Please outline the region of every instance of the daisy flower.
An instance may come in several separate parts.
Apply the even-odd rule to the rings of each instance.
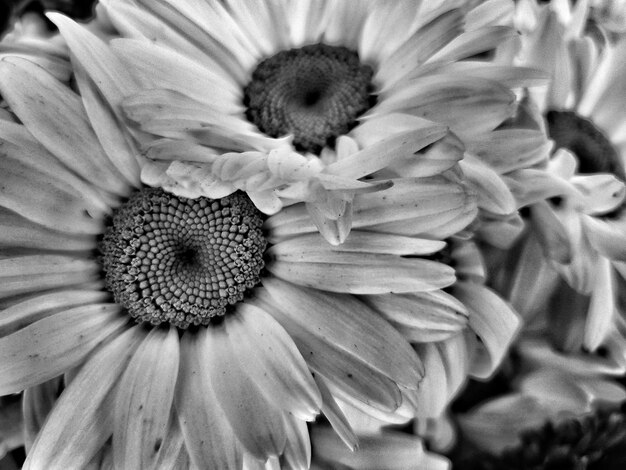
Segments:
[[[94,53],[103,47],[90,42],[80,27],[55,14],[49,16],[59,27],[77,61],[97,84],[103,82],[112,69],[122,75],[129,73],[139,82],[139,90],[109,99],[137,129],[153,137],[144,142],[144,150],[150,160],[143,170],[143,181],[188,197],[223,197],[228,191],[245,190],[259,208],[269,215],[294,202],[304,201],[320,232],[334,245],[343,242],[349,232],[355,194],[383,189],[390,176],[426,177],[454,168],[467,149],[484,154],[487,163],[468,163],[468,181],[477,187],[479,203],[496,216],[513,216],[515,203],[498,174],[543,158],[537,151],[546,141],[540,133],[491,132],[516,112],[516,98],[510,87],[526,86],[540,80],[535,70],[496,66],[482,61],[463,61],[515,37],[515,30],[495,24],[512,9],[509,1],[491,1],[472,9],[463,2],[368,1],[349,3],[341,1],[173,2],[168,0],[127,2],[103,1],[108,17],[124,38],[111,41],[105,53]],[[503,141],[516,141],[511,151],[520,154],[516,161],[503,164]],[[218,157],[226,151],[242,152],[238,160]],[[496,170],[489,171],[489,161],[495,161]]]
[[[33,442],[24,469],[84,467],[93,459],[108,456],[116,465],[133,468],[164,467],[180,459],[198,468],[232,468],[278,461],[301,469],[309,466],[310,450],[306,423],[322,412],[350,448],[358,443],[337,403],[339,399],[375,414],[416,407],[405,399],[418,389],[425,367],[407,339],[359,296],[417,294],[409,300],[416,310],[423,307],[419,293],[436,293],[455,282],[454,269],[430,257],[446,245],[442,240],[458,231],[459,219],[476,211],[474,193],[453,174],[398,179],[386,190],[354,196],[351,234],[342,246],[332,247],[319,235],[302,202],[266,218],[242,191],[220,198],[189,199],[140,184],[140,160],[129,137],[88,77],[76,68],[80,96],[40,67],[18,56],[0,60],[0,91],[21,123],[0,121],[2,149],[0,295],[0,395],[21,391],[63,375],[65,388]],[[98,83],[110,92],[119,82]]]

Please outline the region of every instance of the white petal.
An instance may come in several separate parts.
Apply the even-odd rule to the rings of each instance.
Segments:
[[[562,264],[566,264],[570,262],[573,256],[574,244],[571,236],[564,225],[559,219],[547,202],[541,201],[531,206],[531,223],[535,233],[541,244],[544,254],[550,259]]]
[[[332,245],[338,245],[343,243],[350,232],[352,220],[352,204],[345,201],[339,201],[342,207],[340,213],[335,217],[329,217],[320,206],[317,202],[306,203],[306,208],[310,215],[312,220],[319,231],[326,241]]]
[[[95,261],[91,260],[58,255],[27,255],[0,259],[0,298],[27,292],[40,291],[50,288],[62,288],[91,281],[100,280],[99,267]]]
[[[15,213],[4,208],[0,208],[0,247],[19,247],[40,249],[72,251],[85,251],[94,249],[96,245],[95,237],[86,235],[62,233],[52,230],[21,217]]]
[[[314,420],[321,406],[321,396],[305,363],[292,340],[276,320],[260,308],[242,303],[237,309],[237,317],[227,323],[228,337],[235,342],[230,347],[239,360],[243,369],[247,372],[268,400],[279,405],[278,407],[290,412],[299,419],[310,421]]]
[[[82,289],[80,290],[58,290],[48,293],[38,293],[26,298],[22,298],[17,302],[4,309],[0,315],[0,337],[3,337],[45,317],[55,314],[61,310],[81,305],[86,305],[100,303],[106,301],[110,294],[103,290],[96,290]]]
[[[119,336],[93,355],[66,389],[48,418],[28,455],[23,468],[27,470],[37,470],[43,468],[83,468],[100,449],[110,436],[113,429],[112,412],[117,381],[141,339],[144,335],[138,327],[134,327]]]
[[[4,359],[1,364],[0,379],[0,394],[4,395],[17,392],[55,377],[80,363],[91,351],[108,337],[121,329],[126,322],[126,318],[120,315],[120,308],[114,304],[96,304],[72,308],[40,320],[14,333],[0,339],[0,353]]]
[[[384,139],[328,166],[325,171],[337,175],[360,178],[392,165],[399,160],[403,160],[413,155],[421,149],[445,136],[448,130],[443,126],[433,125],[432,127],[400,133]]]
[[[96,186],[120,195],[127,195],[128,189],[122,178],[102,149],[88,119],[79,97],[68,88],[38,67],[31,63],[13,58],[5,58],[0,64],[0,88],[3,97],[32,134],[49,150],[70,168]]]
[[[120,110],[116,107],[118,116],[115,115],[114,110],[103,98],[92,79],[88,77],[82,66],[78,65],[73,68],[85,109],[94,130],[103,149],[122,177],[132,186],[136,188],[140,186],[139,176],[140,172],[138,163],[139,151],[135,143],[126,128],[126,123],[122,120]]]
[[[270,400],[266,399],[239,363],[233,349],[238,338],[232,337],[224,327],[215,327],[210,330],[209,340],[203,343],[204,357],[210,358],[206,365],[217,399],[237,437],[247,451],[259,459],[265,460],[271,456],[280,455],[283,451],[286,440],[285,429],[282,414]]]
[[[25,390],[23,394],[23,411],[24,421],[23,426],[25,451],[28,454],[48,415],[52,409],[62,391],[62,386],[61,377],[56,378]]]
[[[542,132],[528,129],[500,129],[464,140],[467,146],[467,150],[501,174],[518,169],[524,169],[546,161],[550,150],[551,144],[547,142]]]
[[[207,372],[205,362],[214,358],[206,358],[203,348],[203,343],[211,340],[208,329],[202,327],[197,334],[187,332],[181,339],[180,352],[180,364],[179,375],[175,397],[176,408],[186,448],[189,453],[192,464],[197,468],[241,468],[243,456],[241,446],[235,437],[231,427],[219,404]]]
[[[111,47],[131,69],[134,74],[138,74],[145,81],[144,88],[162,88],[174,90],[202,102],[205,102],[225,113],[232,114],[244,111],[242,96],[242,90],[231,81],[226,80],[223,73],[199,64],[191,58],[180,53],[176,50],[160,46],[151,42],[125,39],[114,39],[111,43]],[[185,76],[185,80],[180,79]]]
[[[69,182],[64,180],[62,172],[59,178],[44,173],[17,159],[21,155],[12,153],[4,156],[0,163],[0,170],[3,176],[3,183],[0,189],[0,204],[23,217],[49,229],[67,232],[74,234],[98,234],[102,232],[104,215],[103,205],[102,201],[80,193],[70,186]]]
[[[450,295],[442,291],[434,291],[426,293],[407,294],[369,295],[362,298],[366,303],[374,308],[408,339],[413,342],[426,342],[439,341],[455,335],[466,327],[468,322],[468,313],[464,305]]]
[[[598,219],[584,214],[581,218],[586,235],[589,239],[593,247],[598,250],[601,254],[612,260],[626,261],[626,218],[623,217],[617,220],[605,219]]]
[[[460,10],[452,10],[444,13],[416,31],[409,39],[392,54],[381,61],[374,79],[383,84],[383,90],[387,89],[414,71],[419,64],[423,63],[450,41],[461,33],[462,23],[462,14]]]
[[[397,331],[364,304],[349,296],[326,293],[311,289],[302,288],[277,279],[269,278],[263,284],[273,299],[272,303],[278,307],[275,311],[268,311],[281,321],[285,320],[309,331],[309,335],[317,338],[342,351],[346,354],[352,355],[405,387],[415,389],[421,377],[421,365],[413,350]],[[288,325],[282,325],[290,332]],[[312,359],[304,355],[306,360]]]
[[[285,422],[287,433],[287,440],[283,456],[286,466],[295,470],[305,470],[309,469],[311,461],[311,446],[308,429],[305,422],[296,418],[289,414],[285,415]]]
[[[338,405],[323,378],[319,375],[315,375],[315,380],[322,395],[323,402],[322,411],[334,430],[348,448],[353,452],[358,446],[358,439],[340,407]]]
[[[176,328],[172,327],[167,331],[152,329],[135,353],[121,379],[114,409],[113,450],[114,461],[117,467],[140,468],[154,468],[161,447],[165,439],[173,402],[174,392],[179,365],[179,353],[178,334]]]
[[[612,175],[599,174],[597,175],[586,175],[576,176],[572,178],[572,183],[582,192],[585,197],[584,202],[584,211],[590,214],[604,213],[609,212],[619,207],[623,202],[626,196],[626,187],[622,181]]]
[[[446,265],[428,260],[413,258],[404,258],[392,255],[361,253],[340,253],[324,247],[312,247],[311,251],[305,254],[291,253],[278,255],[266,268],[275,276],[302,286],[310,287],[331,292],[362,294],[374,294],[430,291],[450,285],[455,281],[454,270]]]
[[[616,306],[615,289],[613,277],[613,270],[610,261],[602,256],[595,271],[595,285],[592,291],[585,329],[584,345],[589,351],[594,352],[605,340],[614,324],[616,312]]]
[[[483,52],[489,51],[496,48],[517,35],[517,31],[513,28],[505,26],[491,26],[465,32],[454,39],[429,59],[429,62],[439,61],[446,62],[454,62],[474,56]]]
[[[469,321],[470,327],[481,341],[481,345],[476,352],[476,357],[472,358],[471,374],[476,377],[486,378],[492,375],[509,349],[510,345],[518,331],[521,323],[519,316],[513,311],[509,305],[491,290],[483,286],[474,283],[458,282],[454,288],[454,295],[463,302],[470,312]]]
[[[477,203],[479,207],[496,214],[500,214],[504,215],[512,213],[516,210],[516,202],[511,192],[505,183],[495,171],[484,164],[477,158],[467,155],[460,165],[468,180],[477,193],[478,197]]]

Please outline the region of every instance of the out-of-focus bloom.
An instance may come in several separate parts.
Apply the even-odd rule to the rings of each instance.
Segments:
[[[626,91],[624,84],[626,41],[608,42],[586,34],[585,27],[589,12],[587,2],[579,2],[572,9],[568,1],[539,6],[536,2],[524,1],[518,4],[518,23],[524,32],[518,63],[540,68],[552,77],[550,85],[544,90],[535,89],[529,95],[539,114],[538,125],[545,128],[556,147],[546,171],[522,170],[513,193],[528,206],[529,229],[515,249],[511,250],[507,267],[499,275],[496,283],[526,320],[528,333],[545,334],[557,349],[577,354],[583,351],[608,353],[608,365],[597,372],[604,373],[607,367],[613,367],[616,374],[626,371],[626,333],[623,308],[618,299],[626,258],[626,212],[624,208],[624,167],[626,160]],[[599,357],[591,363],[603,362],[603,358]]]
[[[533,470],[556,469],[586,469],[595,470],[623,468],[626,458],[624,442],[626,442],[626,407],[623,403],[621,407],[611,406],[579,417],[562,420],[557,423],[549,422],[526,431],[520,437],[520,442],[517,446],[507,449],[498,455],[482,453],[458,462],[460,467],[471,470]]]
[[[455,415],[455,420],[460,426],[463,438],[478,448],[493,453],[497,453],[520,444],[521,434],[525,431],[539,427],[547,420],[558,422],[564,419],[576,418],[606,406],[612,406],[626,400],[626,389],[612,380],[595,376],[590,377],[543,364],[540,367],[522,371],[511,377],[510,392],[485,400],[467,412]]]
[[[37,65],[17,56],[0,60],[0,91],[21,123],[0,120],[3,153],[0,192],[0,278],[0,357],[0,395],[27,389],[64,374],[65,388],[31,447],[25,468],[84,467],[92,457],[110,455],[116,465],[134,468],[164,465],[179,458],[200,468],[237,468],[280,459],[296,467],[307,467],[310,456],[306,423],[322,411],[350,448],[358,444],[336,401],[340,400],[378,417],[416,409],[414,398],[424,374],[424,364],[407,340],[384,316],[385,306],[369,306],[360,295],[375,303],[378,295],[393,305],[397,295],[416,317],[439,302],[443,328],[429,312],[432,330],[447,329],[448,319],[459,304],[440,290],[456,282],[453,268],[433,257],[457,229],[456,214],[475,213],[475,195],[453,174],[392,180],[391,188],[354,197],[351,235],[336,248],[321,239],[303,204],[295,204],[266,219],[242,192],[218,199],[187,199],[140,185],[140,160],[128,135],[80,66],[75,70],[80,96]],[[27,424],[36,430],[42,414],[31,410]],[[98,85],[111,92],[120,82],[110,81]],[[36,392],[26,392],[26,402],[38,404]]]
[[[276,2],[162,2],[103,2],[110,20],[125,38],[111,41],[110,48],[94,40],[80,27],[59,16],[50,16],[61,30],[78,63],[97,85],[109,80],[112,72],[122,84],[123,93],[103,94],[114,108],[122,107],[124,117],[138,123],[140,131],[154,136],[143,143],[151,162],[143,168],[143,181],[188,197],[221,197],[236,190],[245,190],[260,209],[270,214],[295,201],[304,201],[321,234],[334,245],[342,242],[350,231],[354,195],[383,188],[390,177],[428,177],[452,169],[468,150],[463,169],[478,195],[480,206],[496,217],[515,217],[515,203],[499,175],[545,158],[545,140],[540,132],[495,129],[516,112],[516,97],[510,87],[528,86],[542,81],[535,70],[493,65],[481,60],[463,60],[492,49],[516,36],[515,30],[496,23],[512,11],[510,1],[491,1],[472,9],[463,2],[362,1]],[[125,82],[137,79],[140,89],[124,88]],[[242,152],[238,158],[221,156],[229,150]],[[514,162],[505,162],[507,154],[518,154]],[[459,225],[466,225],[470,214]]]

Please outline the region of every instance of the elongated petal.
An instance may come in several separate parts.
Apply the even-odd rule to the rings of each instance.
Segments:
[[[66,389],[47,420],[42,431],[37,438],[23,468],[27,470],[35,470],[43,468],[84,468],[91,458],[95,455],[110,436],[113,429],[113,406],[117,381],[144,335],[137,326],[126,331],[93,355]]]
[[[179,355],[178,332],[173,326],[167,331],[152,329],[135,353],[121,379],[114,410],[113,450],[115,466],[134,468],[157,468],[155,464],[161,447],[164,443],[173,402],[174,392],[179,365]]]
[[[146,81],[150,83],[148,88],[165,88],[177,91],[197,100],[210,102],[211,106],[230,114],[244,111],[242,104],[241,90],[231,81],[224,79],[223,75],[204,66],[172,49],[163,47],[151,42],[125,39],[116,39],[111,42],[112,48],[128,66],[132,66],[134,74],[138,74]],[[187,80],[180,80],[180,76],[186,76]],[[206,93],[209,89],[213,90],[210,94]]]
[[[476,207],[474,197],[467,188],[438,177],[431,178],[407,178],[392,180],[394,184],[391,188],[373,193],[357,195],[353,202],[353,212],[352,227],[373,229],[377,232],[394,233],[406,235],[417,235],[444,227],[453,227],[460,230],[453,221],[458,221],[462,213],[467,210],[471,218],[465,224],[469,223],[475,214]],[[268,219],[265,224],[273,241],[303,233],[313,233],[317,230],[304,207],[295,205],[285,209]]]
[[[30,221],[10,211],[0,207],[0,247],[22,247],[44,249],[72,251],[81,251],[92,250],[96,245],[96,241],[95,237],[87,235],[73,234],[63,233],[55,231]]]
[[[23,403],[24,429],[24,446],[27,454],[29,453],[36,438],[44,424],[45,420],[56,402],[62,390],[62,379],[59,377],[33,387],[30,387],[24,391],[22,403]]]
[[[421,342],[439,341],[454,335],[466,327],[468,322],[468,313],[464,305],[452,296],[442,291],[435,291],[427,293],[409,294],[368,295],[364,297],[365,302],[377,310],[381,315],[387,319],[410,341]]]
[[[461,33],[462,21],[462,14],[458,9],[441,14],[427,25],[419,29],[392,54],[385,58],[381,63],[374,79],[383,83],[383,89],[389,88],[413,71],[416,65],[424,62],[455,37]]]
[[[68,88],[38,67],[27,61],[12,58],[3,60],[0,64],[0,89],[4,98],[32,134],[49,150],[70,168],[95,185],[103,189],[122,195],[127,194],[127,187],[122,178],[102,149],[88,119],[79,97]]]
[[[626,219],[612,220],[601,220],[584,214],[581,219],[587,236],[591,242],[592,246],[602,254],[612,260],[626,261]]]
[[[302,356],[289,336],[276,320],[263,310],[254,306],[243,304],[236,309],[242,321],[236,318],[226,324],[229,336],[234,342],[231,347],[244,369],[258,386],[268,400],[278,404],[278,407],[290,412],[299,419],[310,421],[314,420],[322,404],[320,394]]]
[[[38,321],[12,334],[0,339],[0,353],[4,359],[1,366],[0,381],[0,394],[14,393],[56,377],[77,364],[89,353],[109,336],[122,328],[127,319],[119,315],[120,309],[116,304],[94,304],[70,309]]]
[[[139,151],[136,144],[125,126],[119,107],[113,108],[102,96],[93,79],[89,77],[80,64],[75,66],[74,71],[86,112],[89,117],[96,135],[105,152],[127,183],[136,188],[140,187],[140,172],[138,162]]]
[[[328,166],[325,171],[333,174],[358,178],[371,174],[409,156],[414,154],[423,148],[445,136],[448,130],[443,126],[434,125],[429,128],[406,132],[386,138],[350,156],[344,158]]]
[[[180,468],[188,468],[190,465],[189,453],[184,444],[184,440],[177,417],[174,411],[170,418],[169,427],[165,438],[159,450],[156,463],[155,468],[166,470],[176,470]]]
[[[286,465],[295,470],[306,470],[310,468],[311,460],[311,445],[307,426],[306,422],[294,417],[290,414],[285,415],[285,423],[287,434],[287,439],[283,456]]]
[[[510,27],[504,26],[491,26],[466,32],[460,35],[453,40],[432,57],[429,61],[455,62],[496,48],[517,35],[516,30]]]
[[[505,183],[495,171],[478,159],[468,155],[460,164],[466,177],[478,196],[477,203],[479,207],[495,214],[499,214],[503,215],[510,214],[516,210],[516,202],[511,192]]]
[[[329,387],[333,387],[333,393],[343,393],[365,403],[368,407],[390,411],[396,410],[401,403],[402,397],[397,384],[383,374],[353,355],[347,354],[339,348],[330,344],[327,340],[311,335],[307,329],[291,319],[275,305],[273,299],[264,297],[262,303],[263,307],[273,315],[289,333],[303,356],[306,360],[309,367],[316,375],[321,374],[328,379]]]
[[[222,327],[216,327],[211,330],[209,340],[203,342],[204,357],[209,358],[206,365],[218,402],[223,410],[238,439],[252,455],[262,460],[282,454],[285,445],[286,437],[283,416],[272,403],[263,397],[262,393],[243,369],[233,351],[234,343],[239,339],[235,337],[230,338],[226,329]]]
[[[573,251],[575,246],[572,241],[572,237],[563,223],[554,212],[546,201],[541,201],[531,206],[531,220],[532,226],[542,247],[544,254],[550,259],[562,264],[566,264],[570,262],[575,255]]]
[[[128,70],[103,41],[85,27],[58,13],[48,13],[48,17],[58,28],[75,58],[94,81],[110,105],[117,106],[121,103],[122,98],[137,89],[137,84]]]
[[[391,255],[347,252],[343,253],[321,248],[316,251],[312,250],[304,255],[295,253],[276,255],[276,259],[267,266],[268,270],[277,277],[304,286],[328,291],[358,294],[374,294],[430,291],[450,285],[455,281],[453,269],[443,264],[428,260],[398,257]]]
[[[27,129],[24,125],[12,122],[4,121],[0,127],[0,138],[3,142],[2,147],[4,156],[14,165],[16,161],[22,165],[27,166],[36,172],[50,177],[50,181],[57,184],[61,183],[63,189],[88,203],[91,216],[96,217],[100,214],[108,212],[111,205],[115,200],[110,194],[101,192],[89,182],[72,172],[40,143]]]
[[[614,283],[611,262],[607,259],[601,256],[595,274],[595,285],[591,295],[590,303],[585,326],[584,346],[591,352],[595,351],[603,342],[609,334],[615,320],[616,310],[615,288]]]
[[[397,331],[364,304],[349,296],[321,292],[313,289],[302,288],[281,280],[268,278],[264,285],[279,309],[276,314],[281,314],[279,321],[286,316],[291,321],[308,331],[311,336],[315,336],[350,355],[354,355],[366,364],[404,386],[415,389],[422,375],[422,369],[418,358],[408,344]],[[269,311],[273,316],[275,311]]]
[[[463,302],[470,312],[469,321],[470,327],[481,341],[482,346],[476,351],[477,356],[472,359],[471,374],[476,377],[487,378],[495,371],[508,349],[520,326],[520,318],[506,302],[486,287],[472,283],[460,282],[455,285],[454,294]]]
[[[22,299],[3,310],[0,316],[0,337],[3,337],[41,319],[63,310],[82,305],[87,305],[105,302],[109,295],[106,291],[83,289],[76,290],[59,290],[44,294],[38,293]]]
[[[99,279],[99,266],[91,260],[58,255],[27,255],[23,256],[0,259],[0,298],[27,292],[38,291],[48,288],[62,288]]]
[[[80,194],[73,190],[62,177],[58,179],[38,171],[16,159],[4,157],[0,162],[0,170],[3,176],[3,183],[0,189],[0,205],[35,223],[43,226],[48,229],[68,232],[74,234],[97,234],[102,232],[104,212],[98,200]]]
[[[358,439],[351,426],[326,384],[324,379],[319,375],[315,375],[315,380],[321,393],[323,401],[322,411],[328,420],[334,430],[351,452],[358,448]]]
[[[469,77],[465,78],[452,77],[446,74],[435,75],[416,78],[400,88],[389,93],[388,97],[382,97],[376,112],[391,111],[408,113],[446,124],[455,132],[461,135],[470,137],[496,128],[499,124],[512,115],[515,109],[515,95],[507,88],[492,80]],[[481,114],[481,120],[474,119],[478,108]]]
[[[549,79],[546,73],[537,69],[525,67],[516,67],[504,65],[499,65],[486,62],[464,60],[459,62],[453,62],[442,67],[436,67],[439,73],[444,72],[494,80],[504,85],[512,88],[544,85],[548,83]],[[508,130],[520,131],[524,132],[530,130],[513,128]],[[547,143],[544,136],[543,142]],[[530,131],[538,134],[538,131]]]
[[[306,204],[306,208],[319,232],[327,242],[334,246],[344,243],[350,232],[352,220],[352,203],[350,202],[339,200],[338,204],[341,208],[339,214],[330,216],[324,210],[324,204],[321,204],[317,201]],[[329,199],[332,198],[332,195],[328,195]]]
[[[206,358],[204,354],[203,343],[211,340],[208,329],[203,328],[196,334],[185,334],[181,339],[180,362],[179,375],[175,397],[176,408],[187,451],[194,466],[198,468],[241,468],[242,462],[242,451],[241,446],[235,437],[231,427],[219,404],[204,364],[205,360],[214,360],[214,358]]]

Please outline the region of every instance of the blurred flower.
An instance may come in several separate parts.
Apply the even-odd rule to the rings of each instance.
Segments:
[[[587,2],[579,2],[572,8],[569,1],[540,6],[535,2],[523,1],[518,4],[518,23],[524,31],[518,63],[540,68],[553,78],[547,88],[530,90],[529,97],[538,112],[537,126],[545,128],[556,146],[546,170],[534,169],[521,170],[513,192],[526,207],[529,228],[523,238],[508,254],[508,261],[500,265],[494,282],[500,291],[505,293],[526,321],[528,334],[545,334],[557,350],[575,354],[582,351],[595,352],[600,348],[624,371],[626,366],[626,333],[623,308],[618,299],[626,255],[625,172],[626,152],[623,73],[626,41],[613,43],[588,34],[585,26],[589,11]]]
[[[499,455],[482,453],[458,462],[463,469],[478,470],[525,470],[564,469],[613,470],[622,469],[626,461],[624,446],[626,439],[626,406],[599,409],[581,417],[563,420],[557,423],[548,422],[542,426],[527,430],[520,436],[521,442],[518,446],[507,449]]]
[[[102,93],[114,108],[122,107],[124,118],[136,122],[147,137],[142,146],[150,160],[143,170],[142,180],[186,197],[221,197],[236,190],[245,190],[260,209],[269,215],[294,202],[303,201],[322,235],[334,245],[343,242],[349,232],[355,195],[383,189],[391,177],[430,177],[455,167],[468,149],[463,168],[483,207],[496,217],[515,218],[515,203],[499,175],[545,158],[545,138],[540,132],[514,129],[492,132],[516,112],[516,97],[510,88],[539,83],[543,77],[534,70],[497,66],[478,60],[466,60],[513,38],[516,32],[497,23],[512,12],[512,2],[494,0],[473,8],[463,2],[424,3],[418,9],[413,1],[313,2],[259,2],[252,6],[243,2],[164,2],[103,2],[110,20],[126,39],[111,40],[110,47],[93,40],[84,29],[55,14],[49,17],[58,25],[76,59],[77,68],[83,68],[99,87],[114,73],[124,93]],[[230,150],[243,152],[239,159],[218,156]],[[515,162],[503,162],[510,151],[520,155]],[[132,80],[139,81],[139,88],[124,88]],[[465,226],[474,215],[468,213],[459,225]]]

